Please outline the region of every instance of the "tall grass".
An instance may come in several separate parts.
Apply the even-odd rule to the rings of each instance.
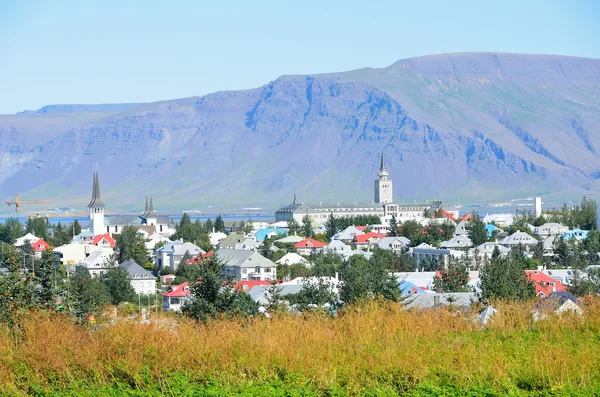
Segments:
[[[270,319],[221,319],[207,325],[195,323],[185,319],[163,316],[149,326],[122,322],[93,331],[74,324],[69,317],[35,313],[23,323],[23,337],[16,341],[5,328],[0,332],[0,394],[31,392],[32,385],[41,390],[65,391],[123,384],[132,389],[142,389],[167,380],[176,374],[196,383],[216,382],[226,388],[234,388],[250,382],[261,383],[299,379],[318,390],[340,387],[349,392],[384,386],[400,392],[426,384],[449,384],[467,388],[474,385],[486,385],[496,390],[552,390],[600,387],[600,302],[592,301],[586,306],[584,316],[564,315],[534,322],[531,315],[532,304],[499,304],[497,314],[485,329],[469,316],[446,310],[406,311],[396,304],[373,303],[346,309],[335,319],[314,314],[299,317],[280,315]]]

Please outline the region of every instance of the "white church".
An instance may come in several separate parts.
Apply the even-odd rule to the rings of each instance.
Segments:
[[[124,226],[134,226],[142,230],[145,234],[150,235],[157,234],[161,236],[168,237],[175,232],[167,215],[157,215],[154,210],[153,202],[152,198],[146,200],[144,213],[140,216],[128,215],[105,215],[105,206],[101,199],[98,173],[96,170],[93,177],[92,198],[88,205],[90,222],[90,232],[95,236],[106,234],[111,235],[120,234]]]
[[[378,177],[374,182],[374,202],[365,204],[309,204],[297,202],[295,193],[293,203],[277,210],[275,214],[276,222],[294,220],[300,223],[305,215],[308,215],[313,222],[324,225],[331,213],[335,217],[346,217],[362,215],[373,215],[382,218],[395,216],[400,223],[409,220],[422,220],[425,210],[435,211],[441,208],[443,201],[421,202],[406,202],[394,203],[393,198],[393,185],[386,167],[385,156],[382,152]]]

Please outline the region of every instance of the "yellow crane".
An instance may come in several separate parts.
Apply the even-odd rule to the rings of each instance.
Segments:
[[[7,200],[6,203],[9,206],[14,204],[15,205],[15,209],[18,213],[21,204],[37,204],[41,203],[50,202],[51,201],[46,199],[38,200],[21,200],[20,201],[19,196],[18,192],[15,196],[15,197],[14,201],[11,201]]]

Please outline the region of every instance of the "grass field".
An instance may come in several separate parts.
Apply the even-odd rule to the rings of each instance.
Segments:
[[[118,395],[215,395],[305,396],[316,395],[503,396],[535,396],[600,395],[600,301],[588,302],[583,316],[556,316],[534,323],[530,315],[533,304],[498,304],[499,312],[486,329],[469,317],[446,310],[406,311],[396,304],[372,304],[346,309],[335,319],[314,314],[303,317],[277,316],[269,320],[221,320],[205,325],[165,316],[149,326],[122,322],[95,332],[73,324],[69,317],[34,313],[25,321],[21,338],[15,340],[5,329],[0,336],[0,395],[61,395],[65,396]]]

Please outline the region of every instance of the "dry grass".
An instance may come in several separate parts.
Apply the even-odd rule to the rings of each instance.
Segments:
[[[46,390],[67,390],[74,385],[94,386],[120,382],[135,388],[164,380],[176,372],[198,381],[211,380],[228,387],[249,381],[265,382],[297,375],[319,388],[343,385],[349,391],[380,384],[391,385],[400,390],[428,382],[462,385],[485,384],[494,387],[514,386],[531,390],[590,387],[600,382],[600,301],[589,302],[584,316],[557,316],[537,323],[531,320],[531,304],[498,304],[499,312],[486,330],[468,317],[445,310],[407,311],[394,304],[373,304],[344,310],[337,319],[314,315],[302,317],[279,316],[270,320],[219,320],[207,326],[182,319],[174,331],[164,325],[141,325],[122,322],[96,332],[74,325],[69,317],[35,314],[25,322],[23,338],[16,343],[4,329],[0,335],[0,392],[22,390],[33,383]]]

